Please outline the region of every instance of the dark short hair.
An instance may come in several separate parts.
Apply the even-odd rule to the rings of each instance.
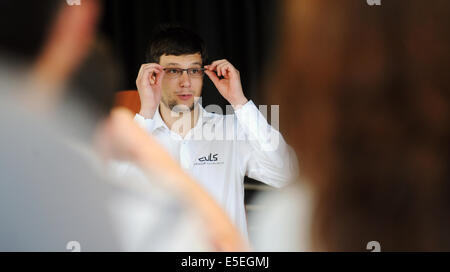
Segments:
[[[146,62],[159,63],[161,55],[173,55],[178,56],[182,55],[200,53],[203,63],[207,63],[207,54],[205,44],[201,37],[194,32],[178,25],[168,25],[166,24],[157,26],[151,38],[146,51]]]

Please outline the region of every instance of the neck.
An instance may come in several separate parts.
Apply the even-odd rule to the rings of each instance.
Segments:
[[[161,103],[159,108],[160,114],[163,120],[170,130],[175,132],[184,137],[192,128],[194,128],[199,118],[199,112],[200,107],[197,105],[195,105],[193,110],[185,112],[175,112],[170,109],[162,103]]]

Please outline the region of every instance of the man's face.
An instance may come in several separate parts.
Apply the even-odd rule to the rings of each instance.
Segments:
[[[166,71],[162,79],[162,93],[161,102],[172,111],[176,105],[183,107],[176,107],[175,110],[182,111],[193,110],[195,104],[194,97],[200,97],[203,83],[203,76],[189,76],[185,70],[179,77],[170,75],[170,71]],[[160,62],[159,64],[165,68],[180,68],[184,69],[191,68],[202,68],[202,59],[200,53],[184,55],[177,56],[173,55],[164,55],[160,57]]]

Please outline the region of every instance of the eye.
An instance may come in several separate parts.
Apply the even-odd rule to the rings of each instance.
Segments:
[[[190,74],[193,75],[201,75],[203,74],[203,70],[198,68],[194,68],[190,69]]]
[[[179,72],[179,70],[177,69],[167,69],[167,73],[172,74],[178,74]]]

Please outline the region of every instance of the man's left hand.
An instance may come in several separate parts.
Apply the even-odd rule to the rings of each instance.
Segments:
[[[226,59],[214,61],[211,65],[206,65],[205,68],[206,68],[205,72],[214,84],[222,96],[234,107],[240,107],[248,102],[247,98],[244,96],[241,83],[239,71],[228,61]]]

